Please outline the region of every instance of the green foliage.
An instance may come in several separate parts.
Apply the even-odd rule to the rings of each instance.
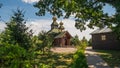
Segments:
[[[0,35],[0,51],[1,49],[0,54],[0,67],[5,68],[33,68],[34,64],[35,63],[32,63],[35,56],[34,53],[34,48],[32,48],[33,41],[32,40],[32,30],[28,31],[28,27],[26,27],[24,19],[24,15],[22,11],[18,9],[16,12],[14,12],[12,17],[11,18],[10,22],[6,23],[7,28],[6,26],[5,31],[3,31]]]
[[[1,39],[3,39],[1,37],[2,33],[0,33],[0,45],[2,45]]]
[[[38,58],[37,62],[40,62],[38,64],[38,68],[44,68],[42,67],[47,68],[70,68],[71,66],[72,61],[73,57],[73,54],[71,53],[61,53],[63,54],[59,53],[51,53],[50,55],[46,54],[38,55],[37,60]]]
[[[113,68],[118,67],[119,68],[120,66],[120,57],[119,59],[120,55],[120,51],[106,50],[96,50],[96,52],[99,52],[100,57],[107,62],[110,67]],[[114,62],[113,63],[113,61],[114,61]]]
[[[72,15],[74,15],[75,20],[76,18],[75,22],[76,20],[76,25],[75,25],[77,29],[80,29],[81,31],[86,29],[85,25],[87,21],[91,21],[90,22],[88,25],[89,28],[93,28],[93,26],[96,26],[101,27],[105,25],[102,23],[107,23],[103,21],[103,19],[107,20],[108,16],[107,14],[103,13],[103,10],[102,9],[105,4],[100,2],[97,0],[42,0],[44,1],[40,1],[33,6],[37,8],[40,10],[36,13],[38,16],[42,16],[46,14],[46,12],[50,12],[52,15],[60,17],[63,16],[64,18],[68,18]]]
[[[50,68],[50,66],[45,64],[42,64],[42,62],[39,66],[39,68]]]
[[[86,36],[84,36],[81,41],[83,42],[87,42],[87,39],[84,37]]]
[[[85,43],[85,45],[88,45],[88,42],[86,38],[84,36],[81,41],[81,43]]]
[[[41,50],[43,53],[46,47],[47,49],[45,50],[50,51],[50,49],[52,45],[53,40],[51,36],[46,33],[48,32],[42,31],[38,34],[38,38],[36,43],[37,47],[37,50]]]
[[[88,44],[88,46],[92,46],[92,39],[89,39]]]
[[[1,49],[0,54],[0,67],[5,68],[22,68],[20,67],[24,68],[28,68],[32,67],[30,60],[32,56],[31,54],[33,54],[26,51],[26,50],[18,45],[13,45],[5,43],[5,45],[4,46],[0,46],[0,51]]]
[[[77,51],[74,55],[73,58],[74,61],[73,62],[72,68],[88,68],[87,61],[86,63],[86,58],[84,52],[84,50],[80,49],[78,50]]]
[[[86,49],[87,43],[85,41],[81,41],[80,45],[76,48],[78,49],[76,52],[73,56],[73,59],[72,68],[88,68],[87,61],[85,55],[84,51],[85,53],[85,47]]]
[[[72,15],[74,15],[75,20],[76,18],[75,22],[76,20],[75,26],[78,30],[79,29],[81,30],[79,31],[86,30],[86,25],[85,27],[86,23],[87,25],[87,27],[92,28],[94,28],[94,26],[101,27],[99,28],[104,28],[106,26],[113,29],[114,32],[117,36],[120,41],[120,30],[119,32],[120,26],[120,7],[119,0],[40,0],[39,2],[34,5],[34,7],[38,8],[39,10],[36,14],[36,15],[41,16],[45,15],[47,11],[48,12],[51,12],[49,13],[55,16],[61,17],[62,15],[64,18],[68,18]],[[112,16],[110,16],[106,13],[103,12],[103,7],[108,4],[114,8],[115,8],[116,13]],[[90,23],[88,24],[86,22],[89,21]]]
[[[79,49],[85,50],[86,46],[87,48],[88,43],[84,42],[81,42],[80,48],[79,46],[78,49],[81,48]]]
[[[71,42],[71,44],[75,46],[79,46],[80,45],[80,41],[77,35],[74,37],[72,37]]]
[[[11,18],[10,22],[6,23],[7,26],[4,32],[3,32],[1,37],[2,37],[1,41],[7,43],[12,44],[14,44],[12,45],[17,44],[24,48],[28,50],[31,46],[32,44],[32,39],[31,41],[32,37],[32,30],[28,31],[28,26],[27,28],[25,24],[26,22],[25,23],[24,18],[23,11],[22,11],[18,9],[16,12],[14,12],[12,17]]]

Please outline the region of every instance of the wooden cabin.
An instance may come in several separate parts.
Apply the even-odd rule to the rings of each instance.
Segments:
[[[109,50],[120,50],[120,43],[117,39],[115,35],[110,28],[101,28],[103,29],[98,29],[94,31],[91,33],[92,37],[92,48],[95,49]]]

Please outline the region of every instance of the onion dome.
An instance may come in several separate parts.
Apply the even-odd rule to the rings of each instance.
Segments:
[[[60,27],[59,28],[61,31],[64,30],[63,22],[60,22]]]
[[[61,20],[60,25],[63,25],[63,22]]]
[[[57,19],[55,16],[51,19],[54,21],[58,20]]]
[[[58,25],[60,25],[56,22],[57,18],[55,16],[51,19],[53,19],[53,21],[51,25],[51,29],[58,29]]]

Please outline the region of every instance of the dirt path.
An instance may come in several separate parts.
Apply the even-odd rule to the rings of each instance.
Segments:
[[[76,48],[72,47],[55,47],[50,50],[56,53],[74,53],[78,50]]]
[[[98,55],[98,53],[93,50],[92,51],[92,47],[87,47],[85,52],[86,54],[87,61],[89,68],[110,68],[106,62]]]

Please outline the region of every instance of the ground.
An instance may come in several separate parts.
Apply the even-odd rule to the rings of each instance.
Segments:
[[[78,50],[76,48],[72,47],[55,47],[50,50],[53,51],[55,53],[74,53]]]
[[[93,47],[87,47],[85,52],[86,54],[87,61],[89,68],[110,68],[108,65],[98,54],[101,54],[99,52],[95,52],[92,48]]]
[[[71,66],[72,61],[73,63],[73,55],[76,51],[77,49],[76,48],[68,47],[62,48],[64,47],[54,47],[56,48],[52,48],[51,51],[54,51],[50,53],[52,54],[40,54],[38,55],[36,60],[35,61],[40,64],[48,65],[49,66],[44,68],[70,68]]]
[[[97,54],[99,54],[102,59],[103,57],[103,61],[104,60],[109,64],[111,68],[120,68],[120,51],[106,50],[97,50],[95,51],[99,53]]]

